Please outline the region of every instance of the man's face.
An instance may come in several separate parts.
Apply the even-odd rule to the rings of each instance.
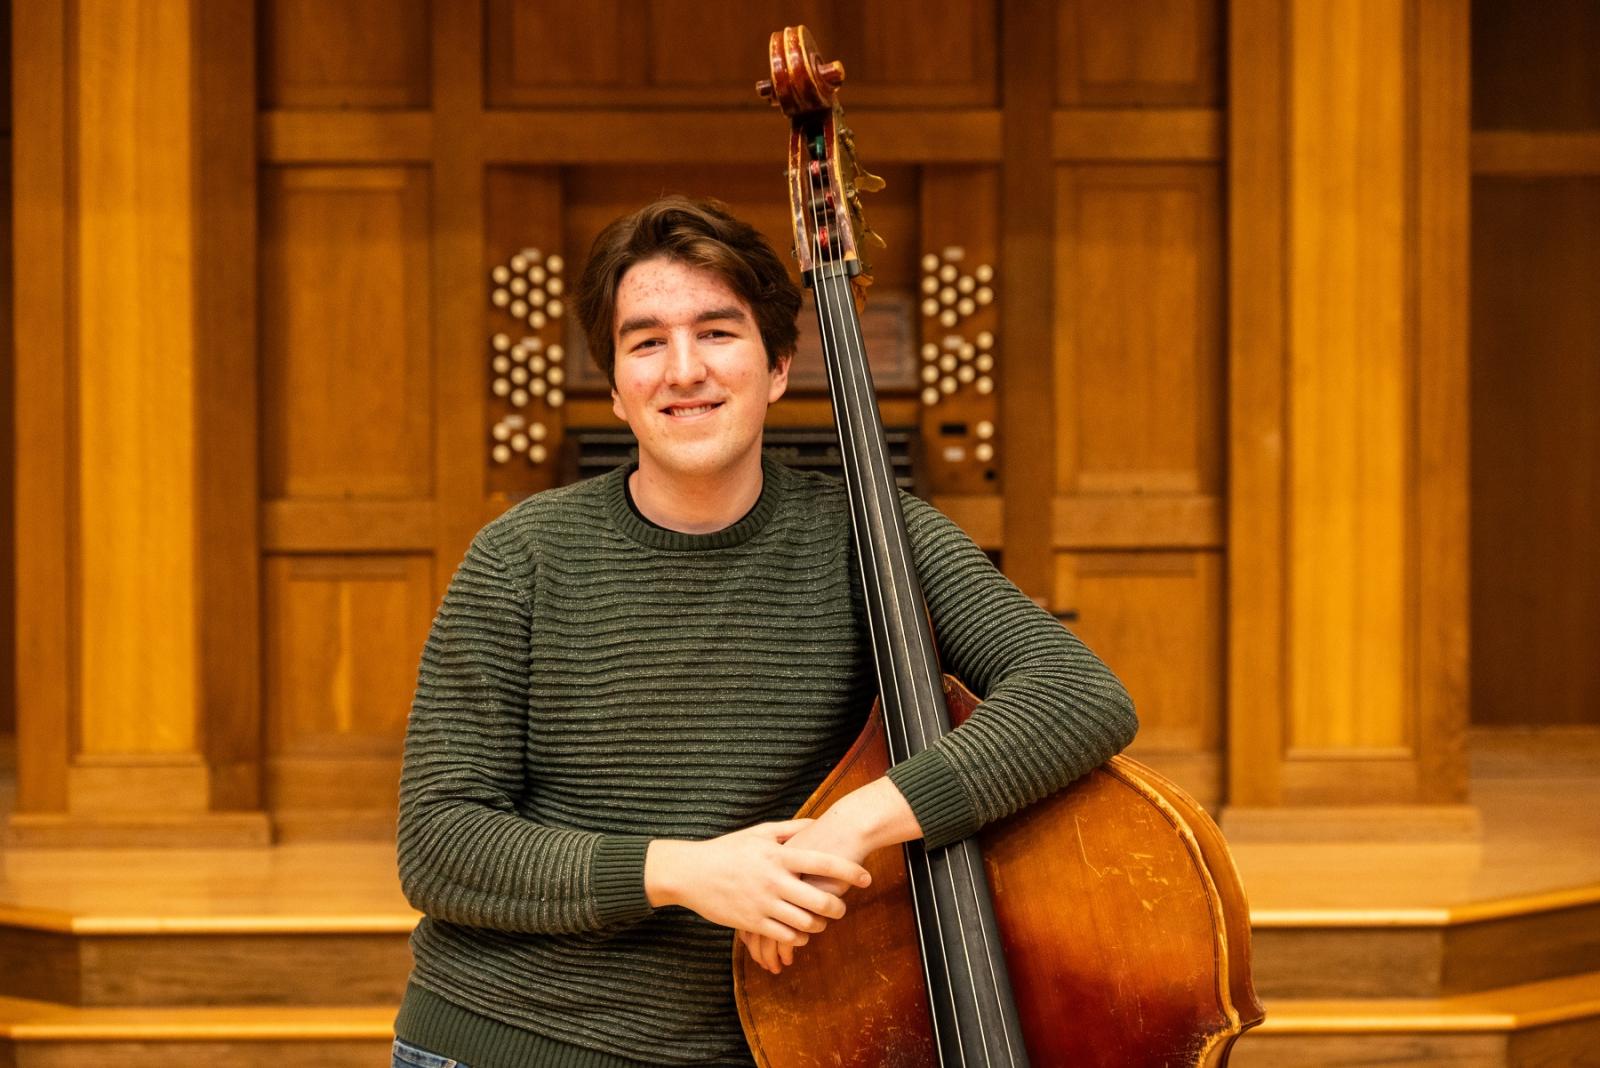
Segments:
[[[678,477],[703,478],[730,475],[759,463],[762,430],[768,406],[782,396],[787,384],[788,359],[769,370],[765,347],[750,307],[713,272],[657,257],[635,264],[623,275],[616,296],[613,411],[630,426],[639,442],[641,471]]]

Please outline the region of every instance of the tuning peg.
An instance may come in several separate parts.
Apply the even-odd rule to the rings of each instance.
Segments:
[[[882,190],[886,185],[885,180],[878,176],[870,173],[856,164],[856,171],[854,179],[854,185],[858,190],[869,193],[874,193]]]

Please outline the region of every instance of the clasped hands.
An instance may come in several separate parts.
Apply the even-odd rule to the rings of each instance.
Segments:
[[[851,889],[869,885],[871,877],[861,863],[874,849],[920,836],[920,828],[899,791],[885,778],[849,794],[817,819],[801,819],[761,824],[703,841],[655,840],[648,849],[645,871],[646,892],[652,906],[681,905],[718,924],[734,929],[754,961],[774,975],[793,962],[795,951],[846,913],[845,894]]]

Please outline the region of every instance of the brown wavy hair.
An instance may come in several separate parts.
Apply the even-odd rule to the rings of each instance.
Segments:
[[[574,293],[574,306],[593,360],[614,387],[616,294],[622,277],[634,264],[660,257],[712,272],[751,307],[772,369],[795,352],[798,337],[797,318],[802,302],[801,290],[763,235],[752,226],[731,216],[721,202],[672,194],[611,223],[596,237]]]

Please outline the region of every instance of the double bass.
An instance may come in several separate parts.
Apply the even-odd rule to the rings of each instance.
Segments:
[[[1240,881],[1218,827],[1186,793],[1151,769],[1119,755],[1063,790],[957,844],[930,852],[915,842],[868,857],[872,886],[851,892],[849,911],[776,976],[754,966],[736,945],[733,967],[737,1008],[754,1058],[761,1067],[1050,1068],[1218,1068],[1241,1033],[1264,1018],[1250,979],[1249,913]],[[796,258],[817,309],[880,695],[859,738],[797,814],[812,817],[961,723],[979,702],[959,681],[942,673],[909,548],[857,314],[863,287],[859,193],[882,183],[859,168],[837,98],[844,67],[823,61],[804,26],[773,33],[769,53],[771,77],[757,88],[790,119],[788,179]]]

